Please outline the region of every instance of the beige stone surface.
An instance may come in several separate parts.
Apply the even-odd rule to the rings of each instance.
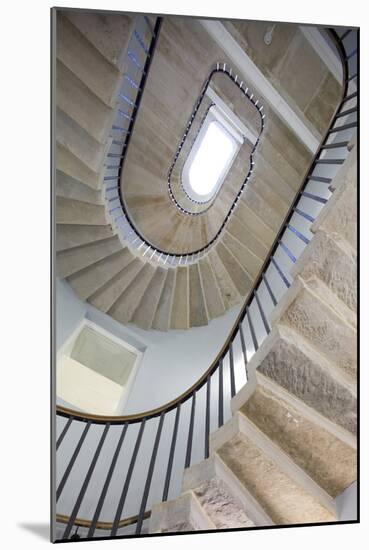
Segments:
[[[210,319],[216,318],[225,312],[224,304],[209,260],[206,257],[199,261],[199,267],[204,297],[206,304],[206,308]]]
[[[109,107],[100,99],[71,71],[59,60],[56,67],[56,102],[59,108],[75,121],[100,143],[105,143],[113,121],[114,115],[114,111]]]
[[[115,99],[118,87],[119,71],[90,43],[68,19],[59,13],[57,17],[57,49],[56,54],[59,59],[83,82],[101,99],[109,106],[112,106]]]
[[[227,232],[225,232],[222,241],[224,245],[232,254],[236,258],[238,262],[246,272],[248,277],[252,280],[257,276],[261,267],[262,263],[260,259]]]
[[[207,325],[208,321],[206,307],[201,282],[198,264],[189,265],[188,272],[189,270],[189,326],[192,327]]]
[[[227,231],[241,243],[249,249],[254,255],[262,260],[266,255],[268,251],[269,246],[252,233],[243,222],[243,219],[239,219],[237,212],[235,212],[227,226]]]
[[[277,465],[261,452],[259,448],[246,436],[239,434],[217,451],[221,458],[257,500],[277,525],[299,524],[312,522],[317,523],[331,521],[336,521],[334,515],[326,509],[292,479],[279,469]]]
[[[340,85],[332,74],[327,74],[325,78],[322,82],[305,110],[305,116],[317,129],[322,135],[326,129],[326,122],[333,116],[337,103],[337,99],[340,93]]]
[[[200,485],[194,489],[194,493],[207,514],[211,518],[217,529],[225,529],[245,527],[253,527],[255,524],[246,514],[242,507],[241,503],[229,493],[225,484],[223,481],[214,477],[212,479],[205,481]]]
[[[109,256],[115,252],[119,251],[122,247],[118,237],[114,236],[104,240],[63,251],[57,254],[56,263],[56,268],[58,276],[62,278],[66,277]]]
[[[356,479],[356,451],[327,431],[304,416],[288,403],[259,384],[255,391],[241,409],[241,413],[247,416],[262,432],[282,449],[301,468],[332,497],[335,498]]]
[[[89,302],[96,307],[104,312],[108,311],[118,299],[131,282],[135,279],[143,265],[141,261],[138,258],[132,259],[132,261],[120,271],[117,275],[113,277],[94,294],[89,298]]]
[[[328,361],[305,340],[292,330],[285,327],[279,327],[273,330],[264,342],[263,356],[258,369],[261,373],[272,380],[303,401],[312,408],[352,433],[356,433],[356,421],[357,409],[356,398],[352,388],[345,384],[336,369],[332,368],[332,364]]]
[[[357,259],[354,250],[343,240],[336,236],[332,238],[323,231],[318,231],[310,243],[305,249],[296,263],[291,270],[291,276],[298,274],[307,282],[316,277],[320,278],[337,296],[341,300],[355,313],[357,308]]]
[[[93,189],[100,189],[102,182],[102,175],[95,172],[88,167],[69,151],[57,142],[56,145],[56,149],[55,160],[56,168],[87,185]]]
[[[79,225],[57,224],[56,229],[56,241],[55,246],[57,252],[67,249],[105,239],[114,236],[110,225],[95,225]]]
[[[165,331],[169,329],[171,310],[176,274],[174,269],[168,269],[167,272],[165,282],[162,290],[157,308],[154,317],[152,325],[153,329],[161,330]]]
[[[217,283],[221,293],[222,299],[226,309],[230,308],[238,303],[240,299],[240,294],[235,285],[233,281],[223,263],[219,257],[216,250],[212,249],[208,256],[207,256],[211,264],[213,272],[216,278]]]
[[[170,327],[174,329],[185,329],[189,327],[189,291],[188,272],[188,268],[184,267],[178,267],[176,271],[176,278],[173,301],[172,303]]]
[[[121,70],[122,68],[128,42],[134,21],[134,16],[129,14],[89,12],[84,12],[63,10],[63,15],[67,17],[69,20],[102,55],[111,63]]]
[[[106,257],[92,265],[72,275],[67,279],[69,283],[81,299],[85,300],[114,277],[118,273],[133,259],[131,254],[127,248],[114,253],[110,256]]]
[[[55,215],[57,224],[66,224],[81,225],[106,226],[105,206],[91,204],[84,202],[62,197],[56,197],[56,206]]]
[[[106,147],[93,138],[90,134],[64,112],[57,108],[56,111],[56,120],[55,129],[57,142],[69,151],[91,170],[97,173],[99,172],[105,155]]]
[[[60,170],[56,170],[56,194],[57,196],[98,205],[103,205],[103,200],[101,192],[96,190],[73,178]]]
[[[279,324],[287,325],[298,332],[332,362],[332,368],[338,368],[349,380],[356,381],[357,355],[357,335],[355,329],[331,307],[307,286],[304,286],[279,320]],[[329,288],[327,292],[329,297]]]
[[[216,251],[220,259],[227,270],[229,275],[238,291],[241,295],[245,295],[251,290],[252,286],[252,281],[251,277],[241,266],[236,259],[224,245],[221,241],[216,247]]]
[[[152,324],[164,284],[167,272],[164,268],[157,267],[154,274],[141,299],[137,308],[132,317],[131,322],[143,329],[148,330],[151,328]]]
[[[144,264],[142,268],[138,273],[133,281],[129,284],[115,303],[111,307],[108,313],[119,322],[125,324],[130,321],[141,299],[155,272],[155,268],[149,264]]]

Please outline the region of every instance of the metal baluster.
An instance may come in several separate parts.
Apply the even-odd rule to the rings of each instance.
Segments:
[[[232,397],[236,394],[235,383],[234,366],[233,351],[232,342],[230,342],[229,349],[229,355],[230,375],[230,379],[231,393],[231,397]]]
[[[70,417],[67,422],[62,431],[57,441],[56,445],[56,449],[57,451],[62,442],[73,420],[73,417]]]
[[[282,279],[288,289],[290,286],[290,284],[288,280],[284,274],[276,261],[274,257],[271,257],[271,261],[276,269],[278,273]]]
[[[90,427],[92,421],[88,421],[84,429],[76,447],[68,465],[65,471],[61,481],[57,489],[56,496],[56,500],[58,500],[62,492],[67,481],[74,464],[77,458],[83,443],[86,437]]]
[[[105,500],[116,465],[121,449],[128,428],[128,424],[124,424],[124,426],[120,435],[112,461],[110,466],[108,472],[101,494],[88,532],[88,538],[92,537],[96,528],[97,523]]]
[[[248,373],[247,362],[248,364],[247,358],[247,354],[244,336],[242,324],[240,322],[239,327],[239,331],[241,343],[242,352],[243,354],[245,367],[246,379],[248,379]]]
[[[251,315],[249,311],[249,310],[248,306],[246,309],[246,313],[250,329],[252,339],[255,352],[257,351],[258,347],[258,343],[255,332],[253,324],[251,319]]]
[[[262,277],[268,291],[274,306],[278,305],[277,304],[277,301],[272,290],[266,277],[266,274],[264,273],[263,272]]]
[[[110,427],[110,423],[107,423],[100,438],[99,442],[88,470],[84,481],[71,514],[63,535],[63,539],[64,538],[68,539],[72,529],[77,516],[78,512],[92,476],[108,432]]]
[[[111,536],[115,536],[119,527],[119,523],[127,495],[131,479],[140,445],[145,425],[146,419],[144,419],[141,424],[129,466],[121,497],[120,498],[111,531]]]
[[[168,462],[166,475],[162,501],[166,501],[168,497],[168,494],[170,482],[173,463],[175,449],[179,422],[181,405],[180,402],[177,406],[172,438],[169,457]]]
[[[223,397],[224,399],[223,390],[223,359],[220,359],[218,370],[219,376],[219,387],[218,408],[218,427],[222,426],[224,422],[224,414]]]
[[[271,329],[270,328],[269,322],[267,320],[265,315],[259,298],[256,290],[255,289],[254,294],[259,310],[264,326],[265,329],[267,334],[269,334]]]
[[[192,399],[191,412],[189,428],[187,445],[186,454],[185,464],[185,468],[189,467],[191,463],[192,441],[193,437],[194,421],[195,412],[196,400],[196,391],[194,391],[192,395]]]
[[[147,476],[140,508],[138,516],[136,530],[136,534],[140,534],[141,532],[147,501],[149,494],[154,469],[160,440],[165,413],[163,411],[160,416],[157,432],[152,453],[151,457]]]
[[[211,386],[211,375],[209,374],[207,378],[206,391],[206,406],[205,429],[205,451],[204,455],[206,460],[209,456],[209,446],[210,424],[210,408]]]

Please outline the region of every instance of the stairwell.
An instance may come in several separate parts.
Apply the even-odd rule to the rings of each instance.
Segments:
[[[294,268],[294,282],[274,312],[272,330],[248,364],[249,381],[232,399],[233,418],[210,436],[210,457],[186,470],[183,479],[182,494],[178,499],[154,505],[150,522],[150,533],[192,531],[225,528],[329,522],[338,521],[335,500],[356,478],[356,225],[357,217],[356,146],[332,183],[333,196],[314,223],[312,239]]]

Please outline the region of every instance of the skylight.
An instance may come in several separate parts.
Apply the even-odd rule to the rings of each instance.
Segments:
[[[202,197],[210,194],[217,188],[218,184],[226,172],[233,157],[237,146],[233,137],[217,122],[213,121],[208,126],[190,166],[188,175],[189,179],[189,184],[194,192]]]
[[[244,139],[241,131],[227,115],[214,103],[210,108],[195,139],[192,147],[184,163],[182,173],[182,184],[185,191],[190,198],[200,203],[208,202],[216,195],[227,175]]]

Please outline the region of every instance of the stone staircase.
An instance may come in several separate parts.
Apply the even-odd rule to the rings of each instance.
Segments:
[[[234,212],[220,241],[208,254],[196,263],[174,268],[152,262],[148,255],[144,257],[120,239],[108,220],[103,195],[103,179],[106,156],[113,139],[110,131],[117,109],[119,92],[123,74],[126,69],[128,44],[135,22],[133,16],[100,14],[63,10],[57,18],[56,209],[56,256],[57,276],[66,279],[78,296],[122,323],[132,323],[143,329],[170,330],[203,326],[240,302],[249,292],[301,179],[302,174],[310,160],[307,150],[283,128],[277,116],[270,112],[266,138],[260,145],[260,158],[255,171],[255,182],[246,189]],[[178,233],[184,241],[190,239],[189,220],[182,215]],[[295,143],[295,155],[286,159],[286,141]],[[151,212],[160,226],[164,217],[150,204]],[[162,234],[174,235],[176,225],[169,231],[162,230]],[[137,193],[142,185],[141,179],[134,188]],[[166,204],[167,209],[176,210],[173,204]],[[200,226],[196,234],[203,232]]]
[[[181,495],[178,499],[155,505],[152,510],[150,532],[194,531],[222,528],[333,522],[338,520],[335,500],[356,478],[356,215],[356,151],[354,147],[332,184],[333,195],[313,225],[314,236],[294,266],[294,282],[273,313],[273,329],[248,363],[248,383],[232,398],[232,419],[210,435],[210,458],[185,470]]]

